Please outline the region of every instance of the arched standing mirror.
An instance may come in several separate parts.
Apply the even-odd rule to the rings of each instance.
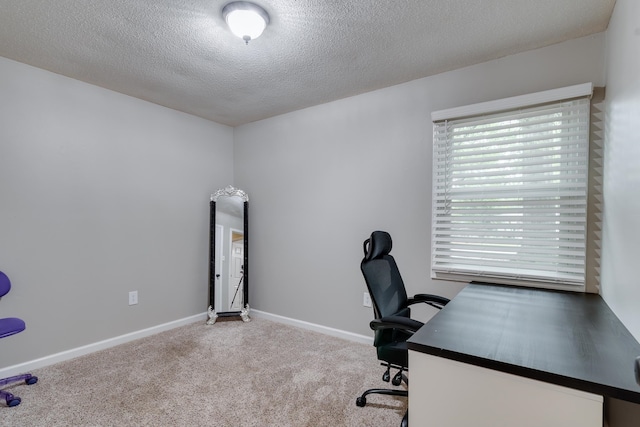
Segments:
[[[210,208],[210,240],[209,263],[209,303],[207,324],[214,324],[219,316],[226,317],[239,316],[245,322],[250,321],[249,314],[248,291],[248,196],[243,190],[229,186],[218,190],[211,195]]]

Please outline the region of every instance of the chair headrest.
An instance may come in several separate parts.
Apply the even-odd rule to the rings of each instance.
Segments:
[[[371,235],[371,237],[364,242],[364,259],[368,261],[374,259],[376,259],[389,254],[392,248],[392,240],[390,234],[384,231],[374,231]]]
[[[9,279],[7,275],[0,271],[0,297],[1,297],[7,294],[11,288],[11,284]]]

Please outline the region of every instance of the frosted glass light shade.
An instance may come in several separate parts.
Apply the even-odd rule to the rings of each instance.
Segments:
[[[258,5],[249,2],[240,1],[227,4],[222,11],[223,16],[233,34],[243,39],[247,45],[250,40],[258,38],[263,32],[269,22],[269,17],[266,11]]]

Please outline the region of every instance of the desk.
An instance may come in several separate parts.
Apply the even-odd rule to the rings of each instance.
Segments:
[[[636,384],[633,371],[635,357],[640,356],[640,345],[613,313],[599,295],[541,290],[471,283],[408,341],[411,376],[409,399],[409,420],[412,427],[425,425],[450,426],[526,426],[539,427],[602,426],[603,396],[640,403],[640,386]]]

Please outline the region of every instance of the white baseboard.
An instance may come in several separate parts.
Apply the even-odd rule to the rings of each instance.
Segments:
[[[200,321],[204,322],[208,318],[206,313],[192,316],[119,336],[83,346],[33,360],[0,369],[0,378],[7,377],[31,371],[95,352],[182,326]],[[252,308],[249,315],[285,324],[356,342],[372,345],[374,338],[367,336],[353,333],[308,322],[256,310]]]
[[[354,333],[307,322],[261,311],[253,309],[252,308],[249,315],[281,323],[286,324],[336,337],[356,342],[372,345],[373,343],[373,337]]]
[[[7,377],[30,371],[64,361],[122,344],[182,326],[200,321],[204,322],[207,318],[206,313],[200,314],[181,319],[119,336],[83,346],[58,353],[15,365],[0,369],[0,378]]]

